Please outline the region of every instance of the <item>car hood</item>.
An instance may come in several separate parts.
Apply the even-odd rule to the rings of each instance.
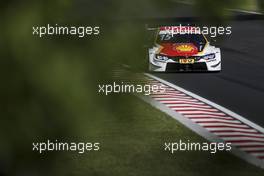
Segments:
[[[173,57],[174,56],[186,56],[186,57],[190,56],[195,55],[199,52],[197,47],[194,44],[190,43],[162,43],[164,44],[160,44],[160,49],[161,47],[159,54]]]

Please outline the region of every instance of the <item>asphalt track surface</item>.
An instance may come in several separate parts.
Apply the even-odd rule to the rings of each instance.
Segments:
[[[226,24],[232,26],[232,36],[226,37],[224,43],[221,44],[222,62],[222,71],[218,73],[153,73],[154,75],[194,93],[227,108],[232,111],[263,127],[264,127],[264,43],[264,20],[238,20]],[[192,5],[178,4],[172,1],[171,5],[168,5],[170,8],[160,12],[157,8],[145,14],[140,14],[137,16],[124,16],[120,17],[117,15],[116,19],[122,19],[126,21],[130,21],[142,19],[143,23],[146,19],[156,24],[161,25],[160,22],[181,19],[197,18],[196,11]],[[78,9],[79,15],[93,16],[94,14],[89,14],[85,8],[89,5],[89,1],[78,0],[79,4]],[[248,14],[241,12],[235,12],[235,15],[246,19]],[[102,4],[100,1],[98,5]]]
[[[264,48],[264,21],[260,20],[250,20],[246,21],[237,21],[227,24],[232,26],[232,35],[225,38],[224,42],[221,44],[222,62],[222,71],[218,73],[154,73],[154,75],[203,97],[220,105],[225,107],[234,112],[263,127],[264,127],[264,54],[263,56]]]

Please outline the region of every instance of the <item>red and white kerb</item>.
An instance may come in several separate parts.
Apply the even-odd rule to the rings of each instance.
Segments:
[[[231,143],[235,147],[243,151],[260,159],[264,159],[264,134],[256,129],[244,123],[238,119],[216,108],[181,91],[171,87],[156,80],[148,77],[150,84],[158,85],[166,90],[160,90],[155,93],[151,93],[150,97],[159,102],[165,105],[169,108],[179,113],[184,117],[189,119],[225,141]]]

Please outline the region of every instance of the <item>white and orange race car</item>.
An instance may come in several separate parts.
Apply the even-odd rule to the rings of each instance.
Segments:
[[[149,63],[149,71],[165,72],[184,71],[221,71],[221,53],[220,48],[210,45],[207,39],[200,31],[196,31],[196,27],[188,26],[164,26],[158,28],[154,46],[148,49]]]

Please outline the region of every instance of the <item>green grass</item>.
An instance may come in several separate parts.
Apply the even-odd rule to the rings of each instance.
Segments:
[[[130,97],[130,102],[132,98],[130,106],[124,105],[119,107],[120,109],[118,118],[112,118],[113,116],[109,114],[109,118],[105,118],[98,123],[98,122],[87,125],[89,130],[88,138],[93,141],[99,141],[101,144],[101,150],[98,152],[94,152],[82,154],[67,154],[62,161],[58,160],[56,168],[64,169],[67,162],[71,168],[71,175],[116,176],[170,176],[175,175],[190,176],[201,175],[206,176],[219,175],[232,176],[237,175],[252,176],[263,175],[264,171],[247,163],[227,152],[219,152],[216,154],[211,154],[208,152],[176,152],[173,155],[164,151],[163,144],[167,141],[191,140],[193,142],[204,142],[205,140],[185,127],[175,120],[163,113],[140,100],[135,97]],[[127,101],[125,97],[123,101]]]
[[[245,3],[241,3],[241,4],[239,8],[243,10],[256,11],[260,10],[258,8],[257,0],[243,0],[245,1],[241,1]]]

